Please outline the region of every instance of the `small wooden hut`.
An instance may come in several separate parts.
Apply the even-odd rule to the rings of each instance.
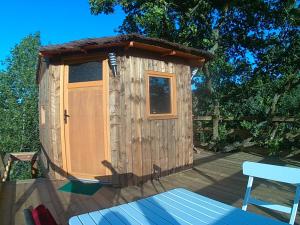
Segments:
[[[39,89],[40,135],[42,160],[49,177],[57,179],[72,177],[84,179],[108,179],[115,184],[127,185],[164,175],[190,167],[193,162],[192,129],[191,67],[199,67],[212,58],[211,54],[205,51],[187,47],[160,39],[150,38],[135,34],[112,37],[80,40],[58,45],[45,46],[40,49],[40,56],[37,77]]]

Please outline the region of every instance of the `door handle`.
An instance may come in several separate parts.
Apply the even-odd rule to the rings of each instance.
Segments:
[[[67,114],[67,110],[64,110],[64,123],[67,123],[68,121],[68,117],[69,117],[71,116]]]

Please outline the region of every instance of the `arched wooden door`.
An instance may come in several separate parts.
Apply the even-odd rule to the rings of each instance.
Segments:
[[[96,179],[106,175],[106,169],[102,162],[108,158],[107,147],[108,138],[107,135],[107,102],[106,79],[108,79],[108,73],[106,75],[107,61],[95,60],[91,61],[75,63],[65,66],[64,105],[64,115],[66,151],[66,164],[68,175],[78,178]]]

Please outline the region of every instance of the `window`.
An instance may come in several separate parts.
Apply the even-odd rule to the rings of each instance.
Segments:
[[[147,102],[146,100],[147,108],[147,113],[149,118],[158,119],[163,119],[172,118],[176,117],[176,78],[174,74],[159,72],[152,71],[148,71],[146,79],[147,79]]]
[[[98,62],[94,61],[96,62],[88,62],[77,64],[73,64],[69,65],[69,83],[86,82],[91,81],[95,81],[102,80],[102,62]]]

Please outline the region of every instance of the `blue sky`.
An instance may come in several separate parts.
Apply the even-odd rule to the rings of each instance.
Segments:
[[[115,30],[122,23],[124,16],[123,12],[119,7],[113,15],[91,15],[89,7],[88,0],[2,0],[0,7],[1,35],[0,36],[0,61],[2,61],[8,56],[11,49],[26,35],[40,31],[43,45],[61,43],[82,38],[108,36],[116,34]],[[1,65],[0,69],[4,69]]]

